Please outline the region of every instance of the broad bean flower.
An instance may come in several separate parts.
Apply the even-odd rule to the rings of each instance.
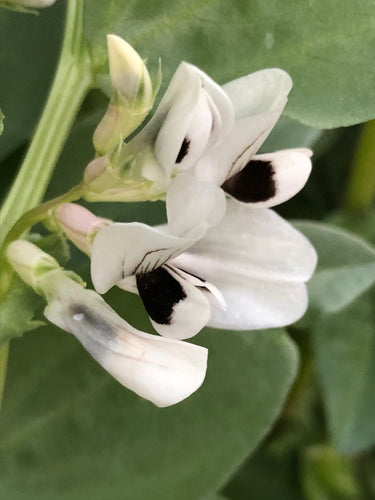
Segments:
[[[175,338],[187,338],[194,335],[205,325],[234,329],[256,329],[282,326],[292,323],[302,316],[307,306],[306,282],[311,276],[316,264],[316,253],[306,238],[269,208],[291,198],[303,187],[311,171],[310,151],[306,149],[293,149],[258,155],[257,151],[282,113],[292,84],[288,74],[278,69],[263,70],[246,76],[220,87],[199,69],[187,63],[181,63],[154,116],[139,135],[129,143],[128,148],[139,151],[137,160],[142,166],[143,175],[166,186],[167,226],[154,228],[139,223],[113,224],[100,230],[94,240],[92,250],[92,280],[98,292],[103,293],[116,284],[125,289],[139,294],[155,328],[160,334]]]
[[[113,309],[108,306],[101,296],[93,291],[85,289],[77,276],[62,269],[56,260],[31,243],[23,240],[17,240],[9,245],[7,252],[8,260],[22,279],[38,293],[44,296],[48,304],[44,312],[47,319],[64,330],[73,334],[96,361],[124,386],[160,407],[170,406],[183,400],[199,388],[205,377],[207,362],[207,349],[189,343],[148,334],[134,328],[119,316]]]

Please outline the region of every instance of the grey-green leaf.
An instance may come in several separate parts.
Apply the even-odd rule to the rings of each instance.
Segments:
[[[1,313],[0,345],[10,340],[15,337],[20,337],[26,332],[43,325],[43,322],[34,319],[36,311],[41,310],[44,302],[41,297],[38,297],[33,290],[26,285],[20,278],[14,275],[11,287],[1,304],[0,315]]]
[[[375,49],[375,0],[365,0],[356,3],[349,0],[331,0],[321,1],[301,0],[297,3],[293,0],[234,0],[230,2],[223,0],[157,0],[130,1],[126,0],[92,0],[86,4],[84,24],[86,36],[90,42],[97,68],[104,72],[106,58],[105,35],[112,32],[124,37],[143,57],[155,62],[161,57],[163,62],[164,86],[180,61],[186,60],[199,66],[222,84],[243,74],[268,67],[281,67],[290,73],[294,81],[294,87],[287,110],[289,116],[302,122],[320,128],[336,127],[365,121],[375,116],[375,102],[373,95],[375,80],[375,67],[373,60]]]
[[[375,282],[375,248],[363,239],[347,231],[323,223],[301,222],[294,225],[307,236],[317,251],[319,257],[317,270],[308,285],[310,305],[322,311],[332,312],[340,310],[350,303],[372,286]]]
[[[327,314],[321,317],[315,326],[313,333],[313,340],[328,420],[329,429],[335,445],[339,449],[344,452],[356,452],[361,451],[375,443],[375,328],[375,311],[374,307],[375,299],[374,293],[368,293],[342,311],[334,314]]]
[[[118,384],[97,365],[70,335],[49,328],[26,337],[22,342],[13,345],[2,417],[0,445],[0,496],[9,500],[79,500],[86,497],[92,500],[114,499],[131,500],[189,500],[203,498],[219,490],[233,472],[263,437],[278,415],[296,373],[297,353],[293,344],[282,331],[236,333],[215,331],[204,332],[197,341],[210,347],[209,366],[205,383],[197,393],[177,406],[161,410],[146,402]]]

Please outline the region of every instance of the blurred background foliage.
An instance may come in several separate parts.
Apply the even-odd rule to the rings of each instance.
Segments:
[[[293,327],[263,332],[227,332],[205,329],[195,340],[211,349],[206,383],[196,394],[176,407],[160,410],[124,389],[91,360],[74,338],[47,324],[12,342],[3,411],[0,420],[0,498],[7,500],[145,500],[259,500],[360,500],[375,499],[375,211],[373,203],[356,212],[348,201],[348,190],[365,126],[359,123],[375,116],[375,65],[375,2],[360,2],[267,0],[205,1],[89,1],[85,13],[85,31],[99,75],[98,84],[105,85],[105,34],[112,31],[125,37],[155,69],[161,56],[163,71],[163,90],[180,59],[192,61],[221,83],[254,70],[278,65],[292,74],[295,86],[284,116],[262,148],[266,151],[303,146],[314,149],[314,166],[310,181],[302,192],[277,210],[288,219],[299,219],[297,227],[309,237],[317,249],[320,259],[317,272],[310,285],[311,304],[307,315]],[[0,140],[1,196],[5,196],[25,152],[42,109],[55,68],[62,38],[65,4],[62,0],[37,16],[2,11],[0,19],[0,104],[6,118],[4,133]],[[93,158],[92,134],[107,105],[107,99],[99,89],[87,95],[57,166],[46,197],[58,196],[80,180],[84,166]],[[147,203],[96,203],[89,206],[99,215],[122,221],[139,220],[153,225],[166,219],[163,202]],[[151,327],[137,297],[118,290],[107,293],[107,299],[133,326],[150,331]],[[72,247],[68,266],[88,278],[88,259]],[[31,291],[23,306],[41,320],[42,304]]]

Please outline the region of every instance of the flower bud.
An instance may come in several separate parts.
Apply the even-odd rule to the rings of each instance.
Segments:
[[[144,62],[133,48],[121,38],[115,35],[107,35],[107,39],[110,75],[114,93],[105,115],[99,124],[94,134],[94,147],[99,154],[103,155],[111,151],[140,125],[152,107],[154,99],[151,79]]]
[[[21,278],[24,281],[36,291],[38,292],[40,288],[40,280],[43,275],[48,272],[60,269],[59,263],[51,256],[35,245],[25,240],[16,240],[9,245],[7,249],[7,257],[11,265]]]
[[[148,155],[148,149],[142,153],[138,153],[130,148],[128,144],[124,144],[122,148],[110,155],[96,158],[87,165],[84,174],[84,191],[83,198],[89,202],[100,201],[125,202],[152,201],[160,199],[164,199],[167,187],[167,182],[164,174],[158,165],[156,160],[152,154]]]
[[[90,254],[92,241],[99,230],[112,222],[109,220],[98,217],[85,208],[77,204],[69,203],[58,206],[55,214],[57,222],[68,238],[81,250],[86,254]]]

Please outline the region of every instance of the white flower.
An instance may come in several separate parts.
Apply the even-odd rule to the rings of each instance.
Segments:
[[[316,263],[316,253],[308,240],[274,212],[268,209],[256,209],[228,200],[226,213],[221,223],[211,228],[204,220],[196,225],[196,220],[199,216],[200,206],[196,206],[196,213],[188,208],[184,215],[192,214],[190,220],[194,224],[189,227],[188,219],[178,215],[173,226],[175,230],[179,227],[184,229],[184,234],[178,235],[171,233],[170,226],[153,228],[139,223],[115,223],[99,231],[93,242],[91,270],[94,286],[102,294],[115,284],[125,289],[139,294],[155,328],[162,335],[174,338],[187,338],[196,334],[206,325],[235,330],[259,329],[283,326],[294,322],[304,314],[308,302],[305,282],[312,276]],[[201,206],[208,202],[203,196]]]
[[[147,154],[140,154],[138,161],[143,161],[143,176],[151,180],[162,179],[164,174],[166,185],[182,174],[194,175],[198,180],[210,182],[222,187],[226,193],[240,201],[265,207],[274,206],[294,196],[305,185],[311,170],[310,151],[306,149],[293,149],[260,155],[255,154],[269,134],[284,109],[292,83],[289,75],[281,69],[268,69],[256,72],[233,81],[221,87],[196,67],[183,62],[177,70],[154,116],[139,135],[128,144],[131,149],[146,150]],[[178,196],[181,204],[186,197],[183,192]]]
[[[64,330],[73,334],[98,363],[123,385],[158,406],[163,407],[178,403],[190,395],[200,387],[205,377],[207,362],[207,349],[184,342],[148,334],[135,329],[117,315],[96,292],[84,289],[80,283],[72,279],[72,274],[60,268],[56,260],[29,242],[19,240],[10,244],[7,250],[7,256],[10,263],[23,280],[46,298],[48,304],[44,312],[47,319]]]

